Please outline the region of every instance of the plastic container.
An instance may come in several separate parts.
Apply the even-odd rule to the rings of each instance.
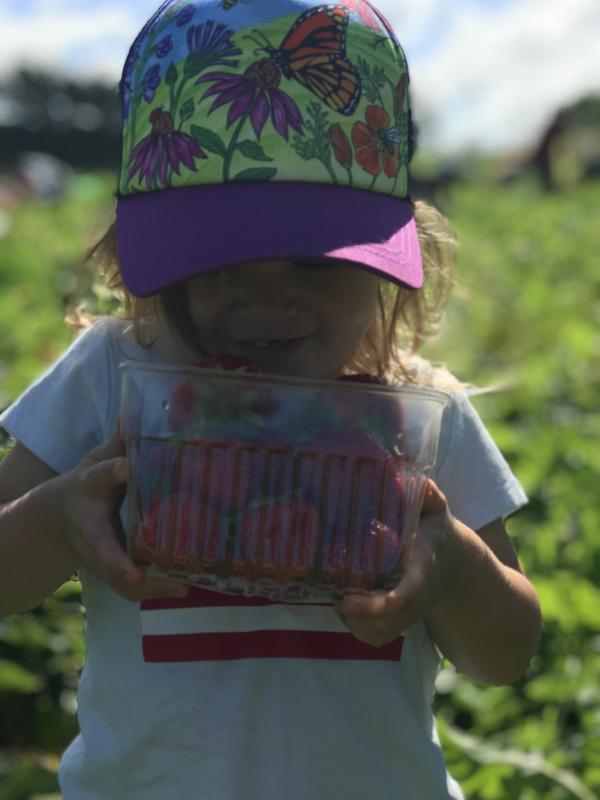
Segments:
[[[256,595],[274,600],[332,599],[344,593],[388,590],[397,585],[410,552],[422,504],[427,473],[435,463],[441,419],[448,396],[439,391],[389,387],[349,381],[317,381],[199,368],[173,369],[129,362],[121,365],[123,372],[122,418],[130,468],[127,535],[129,552],[137,563],[147,566],[151,574],[180,578],[189,583],[236,594]]]

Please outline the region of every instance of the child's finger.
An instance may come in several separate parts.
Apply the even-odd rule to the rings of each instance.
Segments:
[[[127,599],[133,599],[140,590],[144,583],[145,577],[144,571],[132,561],[125,551],[111,528],[94,530],[93,535],[81,537],[78,541],[76,547],[77,554],[81,563],[103,581],[111,586],[115,592]]]
[[[147,576],[142,588],[140,600],[144,600],[168,598],[186,598],[190,591],[190,587],[182,582],[171,579]]]
[[[399,638],[410,625],[404,623],[401,618],[382,613],[377,614],[369,618],[360,617],[353,613],[345,614],[343,604],[339,603],[334,608],[339,617],[348,630],[359,640],[369,645],[379,647],[392,642]],[[348,604],[351,612],[357,609]],[[374,612],[374,608],[370,608],[369,613]]]
[[[80,475],[86,489],[94,495],[104,495],[121,486],[128,481],[129,469],[127,458],[123,457],[119,457],[95,462],[88,461],[87,466]]]
[[[443,512],[447,509],[447,503],[446,498],[435,483],[430,478],[427,483],[421,514],[423,516],[427,516]]]
[[[348,594],[335,604],[334,609],[341,615],[346,618],[352,618],[364,620],[375,620],[381,617],[385,612],[387,605],[385,600],[386,594],[367,595]]]
[[[82,461],[101,461],[125,455],[126,451],[125,443],[123,438],[120,423],[112,437],[87,453]]]
[[[144,569],[134,563],[119,542],[112,531],[108,530],[102,535],[95,536],[92,544],[88,543],[81,548],[82,561],[94,574],[110,586],[118,594],[129,601],[137,601],[165,597],[184,597],[190,592],[187,586],[177,581],[147,576]]]

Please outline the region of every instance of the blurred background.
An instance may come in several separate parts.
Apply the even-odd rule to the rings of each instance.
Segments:
[[[425,356],[448,365],[460,378],[486,390],[472,399],[527,491],[531,504],[507,523],[522,561],[541,596],[545,619],[543,642],[525,678],[512,687],[486,688],[463,679],[447,664],[438,678],[438,723],[449,766],[470,800],[590,800],[600,797],[600,421],[600,46],[600,2],[592,0],[378,0],[405,47],[410,65],[420,148],[414,162],[413,196],[437,204],[449,217],[461,244],[454,291],[440,335],[426,348]],[[92,313],[113,308],[111,296],[84,262],[84,253],[112,221],[120,143],[117,83],[129,43],[155,7],[155,0],[99,0],[91,5],[68,0],[3,0],[0,12],[0,409],[5,407],[68,346],[73,334],[62,321],[70,309],[81,304]],[[79,585],[71,582],[34,612],[0,621],[0,800],[59,800],[56,773],[60,753],[76,732],[76,686],[83,655]],[[11,442],[0,438],[0,458]]]

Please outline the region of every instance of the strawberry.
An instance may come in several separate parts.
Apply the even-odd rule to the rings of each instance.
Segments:
[[[182,476],[186,476],[186,482],[192,492],[199,490],[207,495],[220,513],[230,515],[235,514],[245,509],[260,490],[258,482],[263,456],[261,447],[241,440],[216,436],[203,436],[193,440],[184,448],[191,454],[182,469]]]
[[[197,366],[208,369],[219,369],[227,371],[236,370],[252,373],[257,373],[262,371],[259,365],[251,359],[228,354],[221,354],[219,355],[211,356],[204,359],[197,363]]]
[[[377,439],[365,431],[339,427],[324,430],[304,446],[297,456],[297,460],[302,466],[299,479],[308,501],[320,508],[325,503],[328,516],[339,517],[340,510],[349,509],[352,489],[353,473],[357,473],[362,481],[367,474],[380,473],[385,464],[392,464],[391,454],[379,443]]]
[[[319,532],[319,517],[315,508],[302,500],[294,499],[290,501],[280,501],[270,506],[266,505],[251,509],[244,514],[237,527],[237,537],[234,556],[237,562],[237,571],[243,573],[270,575],[277,573],[281,581],[290,580],[292,576],[303,575],[314,564]]]
[[[220,522],[218,515],[205,497],[191,496],[189,494],[176,491],[162,497],[157,496],[152,500],[139,528],[137,540],[155,553],[155,560],[161,566],[167,568],[176,566],[182,568],[186,565],[201,563],[206,556],[217,556],[209,551],[218,549],[214,545],[218,543]]]
[[[323,430],[304,446],[303,450],[327,454],[331,453],[358,458],[368,458],[385,461],[391,458],[391,454],[375,436],[366,430],[342,426]]]
[[[156,548],[158,543],[158,518],[160,506],[160,497],[155,497],[151,502],[146,513],[142,513],[142,517],[138,531],[138,537],[150,548]]]
[[[387,525],[377,520],[372,520],[366,537],[366,549],[368,553],[369,561],[375,565],[376,575],[384,575],[394,570],[400,560],[403,549],[403,543],[402,538],[397,532]]]
[[[186,428],[192,421],[197,402],[197,397],[192,382],[186,379],[175,385],[171,397],[169,404],[169,421],[171,428],[175,431],[180,431]]]
[[[354,428],[358,428],[370,431],[392,452],[396,450],[402,429],[402,415],[401,402],[393,393],[365,392],[357,394],[350,391],[341,391],[332,395],[332,404],[335,408],[341,422]],[[358,383],[363,385],[388,386],[386,382],[374,376],[366,374],[344,375],[337,378],[337,382],[348,383]]]
[[[226,354],[210,357],[199,362],[197,366],[213,369],[221,369],[227,371],[238,371],[253,374],[265,372],[257,363],[250,359]],[[250,388],[256,392],[256,398],[250,402],[248,407],[251,412],[263,416],[270,416],[280,407],[280,401],[276,400],[272,391],[267,388],[258,387],[250,383]]]

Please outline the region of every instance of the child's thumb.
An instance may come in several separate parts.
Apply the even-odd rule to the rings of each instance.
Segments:
[[[421,516],[427,516],[443,512],[446,510],[447,506],[446,498],[440,490],[433,480],[429,479],[425,491],[425,495],[422,507]]]
[[[125,462],[126,452],[125,442],[122,433],[120,421],[112,437],[87,453],[83,460],[88,466],[98,463],[108,461]]]

